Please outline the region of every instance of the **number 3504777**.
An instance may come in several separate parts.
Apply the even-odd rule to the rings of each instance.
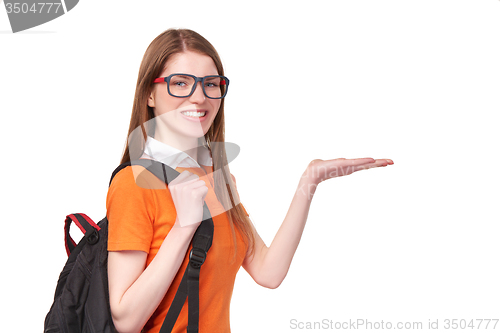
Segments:
[[[6,9],[8,14],[13,13],[26,13],[24,14],[31,13],[35,14],[38,13],[58,13],[62,3],[33,3],[30,7],[30,4],[26,3],[9,3],[5,2]]]

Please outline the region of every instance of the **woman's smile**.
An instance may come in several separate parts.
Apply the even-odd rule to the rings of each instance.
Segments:
[[[193,121],[198,122],[206,120],[208,117],[208,111],[203,109],[193,109],[195,110],[190,110],[182,111],[181,114],[184,118],[190,121]]]

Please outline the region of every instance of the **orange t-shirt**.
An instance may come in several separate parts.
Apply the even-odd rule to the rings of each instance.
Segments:
[[[148,253],[146,265],[149,265],[157,253],[163,241],[175,223],[176,217],[176,210],[170,193],[163,183],[141,166],[130,166],[121,170],[114,178],[108,190],[106,205],[109,224],[108,251],[139,250]],[[200,272],[199,301],[199,333],[230,333],[229,311],[231,298],[236,275],[244,260],[248,247],[246,243],[236,227],[237,251],[235,257],[232,233],[227,214],[214,193],[212,166],[203,166],[205,172],[200,168],[175,168],[179,172],[186,170],[197,175],[204,180],[209,190],[206,196],[205,201],[211,213],[214,224],[213,242]],[[155,333],[159,331],[177,290],[189,260],[190,245],[183,262],[164,298],[145,326],[144,332]],[[186,300],[172,332],[185,332],[188,321],[188,309]]]

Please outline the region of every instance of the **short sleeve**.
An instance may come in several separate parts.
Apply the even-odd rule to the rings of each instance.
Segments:
[[[155,201],[152,190],[144,186],[138,186],[131,167],[126,167],[119,172],[113,179],[108,191],[106,202],[106,206],[108,222],[108,251],[138,250],[149,253],[153,237],[153,226],[156,208]]]
[[[237,190],[236,180],[233,174],[231,174],[232,179],[234,183],[236,190]],[[244,211],[247,216],[249,216],[249,215],[244,206],[241,202],[240,200],[240,204]],[[239,199],[239,195],[238,193],[238,197]]]

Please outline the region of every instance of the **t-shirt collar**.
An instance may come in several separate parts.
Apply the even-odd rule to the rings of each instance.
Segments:
[[[187,153],[155,139],[150,136],[148,136],[146,141],[144,153],[152,158],[169,166],[174,169],[178,167],[189,168],[201,168],[200,164],[207,166],[212,166],[212,159],[210,155],[209,149],[203,146],[198,147],[198,162],[191,157]]]

